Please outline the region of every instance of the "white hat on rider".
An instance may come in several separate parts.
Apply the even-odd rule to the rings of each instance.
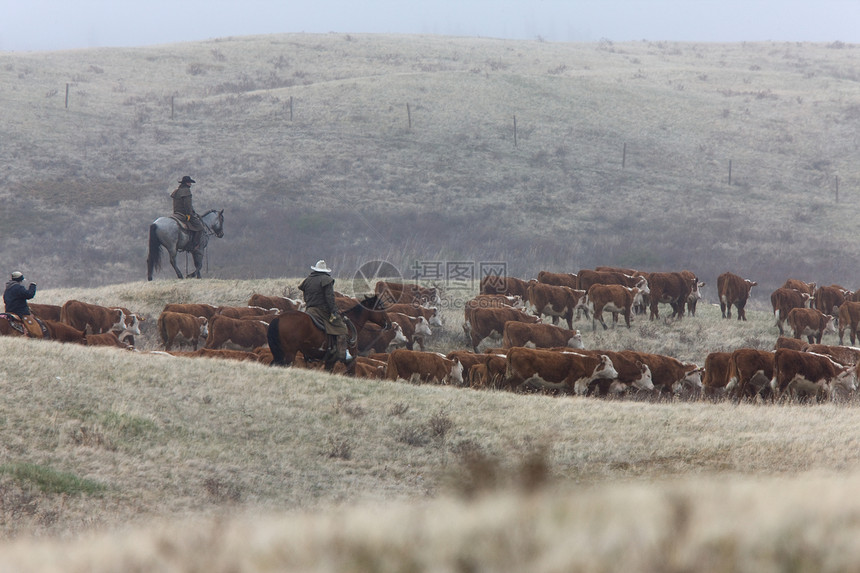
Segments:
[[[317,261],[316,265],[315,265],[310,268],[314,271],[326,273],[331,273],[332,271],[327,266],[325,260],[321,260]]]
[[[20,281],[23,280],[23,273],[19,271],[16,271],[11,273],[11,279],[16,281]]]

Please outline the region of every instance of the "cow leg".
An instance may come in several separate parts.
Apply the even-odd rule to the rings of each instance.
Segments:
[[[741,320],[746,321],[745,308],[745,301],[742,303],[736,303],[737,312],[738,316],[738,320]]]
[[[193,263],[195,267],[193,271],[186,276],[186,278],[201,278],[201,271],[203,263],[203,258],[202,253],[198,251],[194,251],[192,254]]]
[[[855,325],[852,325],[849,329],[850,339],[852,347],[853,346],[855,345],[855,340],[857,329]],[[840,344],[842,344],[841,339],[840,340]]]
[[[573,323],[573,311],[572,309],[564,315],[568,326],[568,330],[573,330],[572,321]]]
[[[631,309],[627,309],[624,313],[625,321],[627,327],[630,328],[631,326]]]

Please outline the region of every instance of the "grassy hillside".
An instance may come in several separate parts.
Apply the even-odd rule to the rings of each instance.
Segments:
[[[193,174],[197,209],[226,208],[225,238],[211,243],[208,277],[245,279],[297,275],[323,257],[347,278],[366,260],[387,259],[406,270],[416,261],[507,261],[511,275],[530,276],[542,268],[571,271],[606,263],[654,270],[690,268],[710,282],[727,268],[757,280],[767,290],[791,276],[854,288],[860,281],[852,261],[859,255],[853,233],[856,215],[858,88],[854,45],[794,43],[692,44],[657,42],[574,44],[447,37],[300,34],[233,38],[144,48],[0,54],[2,199],[3,267],[23,267],[44,286],[83,286],[142,279],[148,223],[169,210],[168,193],[183,174]]]
[[[856,509],[851,493],[860,465],[857,401],[813,406],[561,398],[345,378],[314,372],[208,359],[191,359],[0,337],[0,537],[0,568],[18,571],[99,571],[162,568],[253,571],[289,568],[368,571],[440,568],[460,570],[470,563],[498,571],[592,569],[682,570],[706,562],[746,571],[748,564],[837,563],[856,568],[850,516]],[[578,323],[588,348],[639,348],[702,362],[707,352],[744,346],[771,347],[777,335],[768,312],[750,311],[748,323],[720,319],[718,309],[705,305],[696,317],[674,323],[635,321],[634,328],[592,332],[586,322]],[[259,279],[251,281],[134,282],[106,287],[44,290],[39,302],[57,303],[73,298],[104,304],[121,304],[152,316],[169,300],[240,304],[253,292],[285,293],[296,279]],[[448,308],[431,345],[438,351],[463,346],[458,312]],[[158,348],[150,321],[138,343],[142,349]],[[834,553],[820,550],[823,539]]]

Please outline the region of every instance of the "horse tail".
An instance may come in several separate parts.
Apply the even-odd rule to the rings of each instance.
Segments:
[[[152,280],[153,270],[158,271],[161,267],[161,244],[157,235],[157,224],[151,223],[149,230],[149,243],[147,259],[147,274],[148,280]]]
[[[279,316],[277,316],[272,319],[267,330],[267,339],[269,347],[273,357],[272,365],[285,365],[285,356],[281,346],[279,330]]]

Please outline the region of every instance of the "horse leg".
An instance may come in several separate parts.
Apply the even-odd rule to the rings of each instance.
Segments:
[[[203,257],[202,252],[198,251],[193,251],[192,256],[195,268],[192,272],[187,275],[186,278],[201,278],[201,270],[203,263]]]
[[[178,278],[181,279],[183,278],[182,272],[177,265],[176,260],[176,255],[177,253],[175,249],[168,251],[169,256],[169,260],[171,265],[175,271]]]

